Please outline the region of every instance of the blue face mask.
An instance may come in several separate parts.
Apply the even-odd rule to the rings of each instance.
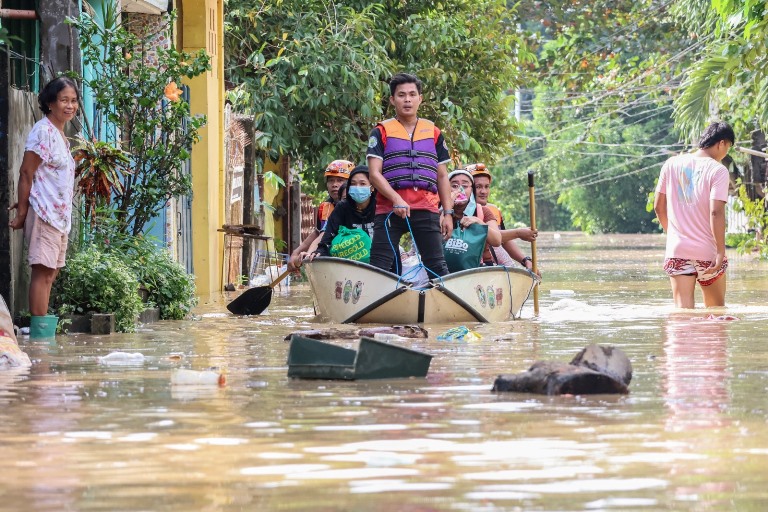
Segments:
[[[476,211],[476,203],[474,195],[471,192],[467,206],[464,211],[464,215],[469,216],[474,216],[474,215]]]
[[[347,195],[357,203],[363,203],[371,197],[371,191],[370,186],[351,186],[348,188]]]

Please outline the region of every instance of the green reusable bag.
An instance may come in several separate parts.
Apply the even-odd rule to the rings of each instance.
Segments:
[[[454,229],[450,239],[444,242],[444,254],[446,263],[450,272],[457,272],[463,270],[479,267],[486,242],[488,226],[483,224],[474,223],[465,229],[458,227]]]
[[[348,228],[340,225],[338,233],[333,239],[329,251],[331,256],[369,263],[370,259],[371,238],[365,231],[359,228]]]

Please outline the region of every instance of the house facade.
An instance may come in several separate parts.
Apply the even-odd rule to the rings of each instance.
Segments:
[[[135,26],[145,26],[161,22],[171,9],[177,12],[173,43],[180,49],[190,52],[205,50],[211,58],[211,71],[183,83],[193,113],[207,116],[207,125],[200,131],[200,141],[193,147],[187,171],[192,175],[192,196],[170,201],[152,231],[196,277],[198,293],[204,303],[222,287],[221,271],[224,236],[217,231],[224,219],[224,150],[223,17],[223,0],[50,0],[34,2],[27,0],[4,0],[0,28],[19,39],[8,40],[0,52],[0,224],[8,226],[8,205],[15,203],[19,168],[27,133],[42,114],[37,106],[37,95],[42,85],[61,72],[89,73],[83,68],[77,30],[63,21],[86,11],[98,20],[106,5],[118,2],[122,17],[139,21]],[[28,269],[24,260],[22,233],[0,230],[0,292],[15,313],[27,308]],[[83,113],[93,121],[93,109],[88,90],[83,90]],[[168,44],[172,42],[160,40],[156,44]]]

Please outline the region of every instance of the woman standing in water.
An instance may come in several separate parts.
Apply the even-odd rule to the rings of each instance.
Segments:
[[[13,230],[24,228],[25,238],[28,245],[28,259],[31,269],[31,276],[29,292],[29,309],[32,316],[45,316],[48,311],[51,288],[60,268],[64,266],[69,232],[71,228],[71,219],[75,172],[75,165],[64,130],[66,123],[73,119],[78,110],[79,92],[74,81],[65,77],[59,77],[46,84],[37,98],[44,117],[34,125],[27,139],[19,177],[17,202],[9,208],[16,209],[16,216],[9,223]]]

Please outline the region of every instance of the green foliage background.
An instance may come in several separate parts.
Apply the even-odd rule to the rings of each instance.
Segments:
[[[386,79],[397,71],[416,73],[426,84],[420,116],[434,120],[445,133],[449,145],[456,151],[456,163],[495,159],[509,150],[515,128],[508,91],[523,83],[522,64],[533,60],[505,2],[494,0],[427,2],[390,1],[377,3],[346,1],[330,4],[320,1],[286,0],[269,4],[254,0],[227,0],[226,38],[227,78],[242,89],[236,96],[238,109],[255,114],[257,129],[263,133],[258,142],[273,159],[285,154],[304,163],[304,179],[320,185],[324,168],[330,160],[341,158],[363,163],[368,135],[376,122],[392,115]]]
[[[329,4],[317,1],[284,0],[267,5],[253,0],[227,0],[228,79],[238,86],[238,106],[255,114],[264,133],[261,144],[273,159],[284,153],[305,163],[304,177],[322,189],[320,171],[331,158],[363,159],[365,138],[374,122],[390,115],[385,79],[395,71],[413,71],[425,81],[425,100],[421,113],[439,123],[456,155],[456,165],[480,161],[490,165],[495,175],[491,198],[512,221],[528,223],[527,170],[536,171],[538,225],[543,229],[580,229],[591,232],[652,232],[660,229],[645,207],[664,159],[689,148],[709,121],[723,116],[741,135],[768,125],[768,49],[768,13],[764,0],[574,0],[515,2],[449,0],[435,3],[392,0],[376,3],[345,1]],[[514,121],[512,97],[515,90],[523,90],[519,121]],[[746,157],[733,155],[739,166],[748,164]]]
[[[194,54],[154,45],[151,37],[141,38],[120,21],[114,8],[104,7],[104,27],[87,14],[68,21],[79,30],[83,61],[91,65],[93,76],[78,78],[92,90],[94,96],[96,125],[112,126],[112,132],[92,133],[92,137],[109,140],[130,156],[130,165],[119,169],[123,187],[114,194],[115,214],[122,231],[136,235],[143,232],[145,225],[163,209],[168,199],[191,193],[191,177],[183,168],[189,158],[192,145],[199,140],[198,131],[205,123],[205,116],[191,116],[188,103],[182,99],[170,102],[164,95],[164,88],[173,81],[180,86],[183,78],[197,76],[209,69],[209,56],[202,50]],[[157,65],[149,64],[145,57],[150,50],[155,53]],[[164,30],[169,32],[174,16],[169,16]]]

